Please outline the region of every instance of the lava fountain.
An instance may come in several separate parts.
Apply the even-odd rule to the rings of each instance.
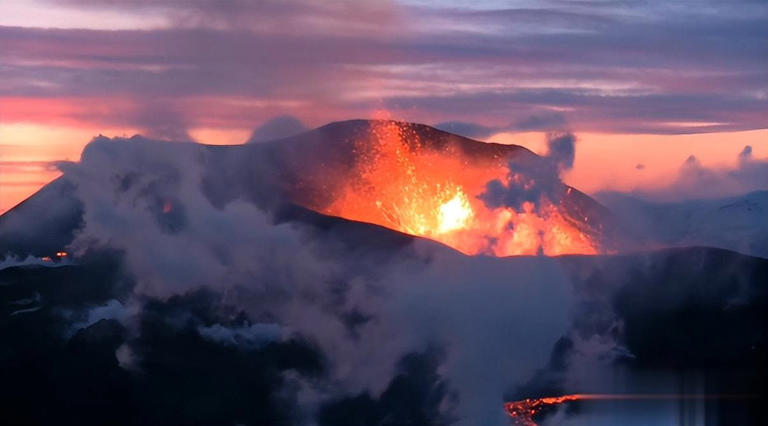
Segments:
[[[508,205],[490,206],[483,197],[490,182],[495,181],[507,189],[536,192],[540,179],[515,169],[508,156],[497,154],[472,155],[458,145],[427,140],[412,125],[391,121],[379,121],[372,123],[369,137],[359,137],[351,144],[356,159],[348,175],[324,186],[336,186],[335,197],[327,204],[306,206],[325,214],[376,224],[409,234],[433,239],[470,255],[480,254],[497,256],[530,255],[594,254],[601,251],[598,236],[586,213],[563,209],[562,201],[571,194],[572,189],[561,183],[555,172],[552,177],[557,184],[546,183],[557,190],[543,191],[541,195],[515,206]],[[528,154],[525,161],[545,163],[542,158],[520,148]],[[478,145],[490,144],[466,140]]]

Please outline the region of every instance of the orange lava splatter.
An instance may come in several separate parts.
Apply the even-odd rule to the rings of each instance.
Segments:
[[[555,201],[543,198],[536,203],[526,202],[518,209],[506,206],[491,208],[479,197],[486,191],[487,182],[498,180],[506,185],[536,185],[529,177],[510,173],[508,159],[498,156],[472,157],[447,144],[437,149],[421,140],[415,133],[393,121],[381,121],[373,127],[373,138],[355,143],[355,154],[359,158],[349,179],[333,202],[315,209],[322,213],[381,225],[406,233],[436,240],[469,255],[483,254],[496,256],[529,255],[596,254],[600,249],[595,239],[579,228],[573,219],[564,214]],[[585,224],[587,218],[578,218]]]

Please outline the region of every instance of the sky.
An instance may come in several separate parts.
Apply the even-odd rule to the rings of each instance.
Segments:
[[[692,154],[704,168],[736,168],[747,144],[753,159],[768,160],[768,2],[757,0],[646,1],[558,0],[524,1],[395,1],[95,0],[0,0],[0,212],[5,211],[57,176],[56,161],[78,159],[83,147],[96,135],[129,136],[138,133],[153,138],[217,144],[244,143],[258,127],[278,116],[293,116],[310,128],[339,120],[380,116],[447,127],[481,140],[521,144],[543,154],[547,132],[566,130],[577,135],[576,161],[565,182],[591,193],[604,190],[632,191],[660,187],[674,178]]]

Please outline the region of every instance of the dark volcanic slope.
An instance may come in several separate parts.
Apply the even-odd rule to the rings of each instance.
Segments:
[[[196,328],[224,321],[223,299],[211,291],[201,290],[163,300],[149,299],[138,316],[141,333],[133,336],[116,318],[90,322],[82,315],[66,315],[124,299],[132,284],[112,253],[98,257],[82,259],[81,264],[61,267],[14,267],[0,270],[0,332],[5,340],[0,355],[0,372],[5,381],[0,394],[6,403],[2,417],[11,424],[261,424],[267,418],[270,424],[302,424],[290,416],[300,408],[297,401],[284,397],[292,386],[282,373],[288,371],[312,381],[322,381],[329,374],[324,356],[313,343],[298,338],[261,347],[235,346],[203,338]],[[573,318],[574,334],[564,337],[552,350],[552,361],[524,388],[509,397],[515,399],[578,391],[562,380],[571,368],[579,368],[579,353],[572,340],[577,334],[612,336],[632,353],[624,362],[629,370],[697,374],[706,378],[704,393],[757,396],[749,399],[717,399],[707,406],[715,412],[706,425],[762,424],[766,386],[768,288],[765,281],[768,260],[712,249],[679,249],[654,253],[609,257],[569,257],[546,262],[565,264],[571,272],[574,289],[580,300]],[[413,367],[395,376],[380,400],[363,393],[326,404],[317,415],[321,424],[382,424],[386,422],[358,419],[402,417],[402,424],[446,424],[423,421],[421,407],[431,400],[437,372],[408,357]],[[470,270],[490,269],[510,259],[463,257],[456,259]],[[137,352],[138,368],[124,368],[118,348],[129,343]],[[358,252],[375,241],[359,238],[349,252]],[[435,401],[452,402],[440,392]],[[338,423],[349,415],[355,420]],[[508,276],[497,277],[507,285]]]
[[[662,377],[669,379],[670,387],[665,391],[712,395],[714,399],[706,404],[707,413],[700,424],[713,425],[749,425],[766,424],[765,402],[768,395],[768,260],[720,249],[692,247],[670,249],[616,256],[564,256],[557,260],[568,270],[578,301],[573,313],[572,332],[561,339],[553,349],[549,363],[527,384],[509,395],[513,401],[524,398],[584,392],[584,387],[567,378],[588,376],[577,361],[590,346],[587,341],[610,341],[618,344],[612,359],[606,354],[605,362],[625,373],[616,373],[619,393],[641,392],[646,390],[620,388],[628,383],[622,374],[639,377],[640,388]],[[665,392],[653,387],[655,393]]]
[[[44,187],[32,196],[4,214],[0,218],[0,259],[7,254],[13,254],[23,257],[28,255],[41,256],[47,255],[58,251],[72,239],[73,231],[79,226],[82,213],[82,206],[75,195],[75,187],[65,178],[58,178]]]

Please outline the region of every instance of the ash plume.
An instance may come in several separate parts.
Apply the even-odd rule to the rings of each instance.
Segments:
[[[486,185],[486,192],[480,196],[491,207],[508,206],[520,211],[524,209],[524,203],[531,203],[537,206],[543,199],[556,202],[560,201],[566,189],[560,177],[562,173],[572,168],[575,156],[575,136],[570,133],[549,133],[547,137],[548,155],[534,161],[520,162],[510,162],[509,167],[509,174],[506,182],[497,179],[490,182]]]

